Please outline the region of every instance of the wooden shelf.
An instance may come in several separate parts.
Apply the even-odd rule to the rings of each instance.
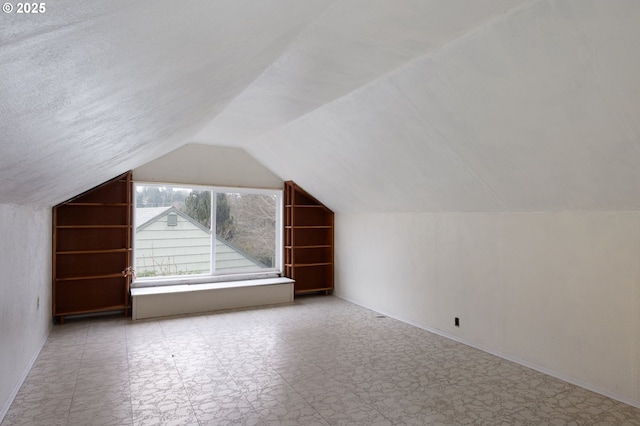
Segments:
[[[303,263],[289,264],[285,264],[285,266],[288,266],[296,268],[299,267],[324,266],[331,265],[334,263],[332,262],[321,262],[317,263]]]
[[[329,287],[321,288],[320,287],[311,289],[300,289],[296,290],[296,294],[315,293],[321,291],[323,291],[328,292],[333,290],[335,288],[332,286]]]
[[[128,309],[128,306],[124,305],[115,305],[99,308],[80,310],[71,310],[61,313],[61,315],[76,315],[96,313],[113,311],[124,310]]]
[[[56,255],[68,255],[87,254],[110,253],[116,253],[129,252],[133,250],[130,248],[121,248],[117,249],[113,249],[95,250],[90,250],[68,251],[58,251]]]
[[[334,215],[332,211],[293,182],[288,180],[285,184],[285,233],[284,238],[285,276],[295,280],[294,288],[296,294],[315,292],[323,292],[328,293],[334,289]]]
[[[59,229],[126,229],[130,227],[129,225],[60,225],[55,228]]]
[[[88,276],[88,275],[73,277],[58,277],[54,279],[58,282],[69,281],[91,280],[95,280],[113,278],[119,278],[123,276],[122,273],[115,273],[111,274],[107,274],[97,275]]]
[[[127,207],[130,206],[126,203],[109,203],[87,202],[86,203],[80,202],[70,202],[65,204],[67,206],[91,206],[100,207],[104,206],[119,207]]]
[[[323,225],[294,225],[292,226],[285,226],[285,228],[300,229],[333,229],[333,226]]]
[[[132,203],[133,199],[131,171],[120,176],[54,207],[53,212],[53,316],[63,323],[65,315],[86,314],[120,310],[124,310],[126,315],[130,315],[130,299],[129,290],[130,278],[121,273],[131,266],[132,242]]]

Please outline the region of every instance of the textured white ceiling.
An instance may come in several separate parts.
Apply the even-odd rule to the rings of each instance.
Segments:
[[[435,49],[355,90],[251,141],[245,148],[268,167],[285,176],[295,176],[297,183],[322,198],[336,211],[549,211],[572,210],[640,210],[640,78],[640,3],[631,1],[527,1]]]
[[[124,171],[140,166],[190,142],[241,147],[282,178],[296,181],[337,211],[477,211],[640,210],[640,97],[640,3],[635,0],[402,0],[317,0],[145,1],[65,2],[48,3],[44,15],[0,15],[0,203],[55,204]]]
[[[427,52],[432,51],[517,4],[518,0],[428,0],[350,0],[336,2],[327,12],[306,28],[281,56],[198,135],[196,140],[206,143],[240,145],[271,129],[281,126],[386,74]]]
[[[179,2],[162,0],[85,2],[78,0],[48,2],[46,13],[38,15],[0,14],[0,203],[55,204],[121,173],[154,159],[184,144],[279,57],[302,30],[330,5],[330,1],[301,2],[297,0],[228,0]]]

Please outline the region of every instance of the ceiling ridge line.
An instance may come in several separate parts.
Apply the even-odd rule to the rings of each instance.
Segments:
[[[583,27],[578,22],[573,22],[575,32],[580,38],[586,48],[588,55],[581,59],[583,63],[592,67],[594,73],[598,78],[598,91],[603,100],[609,107],[628,130],[629,134],[633,135],[636,139],[640,138],[640,134],[631,123],[625,108],[621,106],[619,95],[608,89],[601,82],[607,80],[603,78],[606,74],[601,65],[601,61],[597,61],[597,53],[592,49],[590,44],[586,42],[587,38]]]
[[[315,112],[323,109],[335,103],[348,98],[385,79],[389,79],[393,75],[402,71],[408,68],[415,63],[435,54],[439,52],[446,47],[463,39],[481,29],[504,19],[513,13],[533,7],[534,5],[547,0],[520,0],[520,2],[512,7],[505,10],[500,13],[480,22],[479,24],[440,45],[428,49],[421,54],[397,66],[373,79],[334,99],[308,111],[283,125],[274,127],[265,132],[243,142],[243,146],[249,146],[271,134],[275,133],[278,129],[285,128],[311,114]],[[269,69],[274,66],[276,60],[268,67],[243,91],[239,94],[236,98],[242,94]]]
[[[444,43],[426,50],[422,53],[406,62],[401,63],[396,67],[374,79],[360,86],[344,95],[346,96],[357,91],[362,90],[371,84],[390,77],[395,74],[400,72],[408,68],[413,64],[425,59],[438,53],[449,46],[458,42],[470,36],[483,28],[488,27],[496,22],[501,21],[513,13],[532,7],[536,4],[547,0],[521,0],[518,4],[486,19],[481,21],[476,25],[444,42]],[[337,98],[333,102],[341,98]]]
[[[462,164],[486,189],[489,195],[497,202],[499,206],[505,209],[511,209],[512,207],[506,200],[501,197],[496,189],[491,185],[477,172],[460,152],[455,149],[439,128],[428,121],[420,109],[416,105],[392,79],[390,83],[400,97],[406,101],[409,106],[421,121],[439,135],[443,142],[444,148],[456,157]]]
[[[271,69],[275,67],[275,64],[289,52],[292,46],[296,44],[302,38],[305,33],[309,32],[311,27],[318,25],[318,21],[328,14],[329,10],[335,6],[337,0],[331,0],[330,5],[318,16],[302,27],[298,33],[283,49],[280,54],[261,71],[248,85],[241,90],[232,98],[225,105],[213,118],[208,121],[209,123],[215,121],[217,117],[221,114],[235,101],[253,87],[260,78]],[[244,141],[244,144],[247,144],[252,140]]]

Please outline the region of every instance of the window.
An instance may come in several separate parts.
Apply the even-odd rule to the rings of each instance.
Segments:
[[[179,281],[192,282],[215,279],[225,279],[229,276],[250,275],[256,274],[260,277],[281,273],[281,191],[272,190],[186,186],[174,186],[139,183],[135,185],[135,229],[134,246],[135,268],[137,277],[136,284],[148,283],[155,285]]]

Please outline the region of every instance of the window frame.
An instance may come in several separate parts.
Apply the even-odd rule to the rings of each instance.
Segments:
[[[149,287],[182,284],[194,284],[238,281],[243,280],[273,278],[282,276],[284,271],[284,249],[283,245],[284,231],[283,226],[284,198],[282,189],[222,186],[168,182],[157,182],[133,181],[132,242],[131,262],[135,269],[136,251],[136,239],[135,218],[137,207],[137,189],[144,186],[182,188],[202,191],[207,190],[212,191],[211,204],[211,263],[212,267],[209,273],[201,274],[152,277],[136,277],[131,283],[131,287]],[[276,207],[275,220],[275,255],[274,266],[257,271],[240,271],[231,274],[227,272],[216,272],[214,267],[215,263],[215,229],[216,193],[231,193],[275,196]]]

